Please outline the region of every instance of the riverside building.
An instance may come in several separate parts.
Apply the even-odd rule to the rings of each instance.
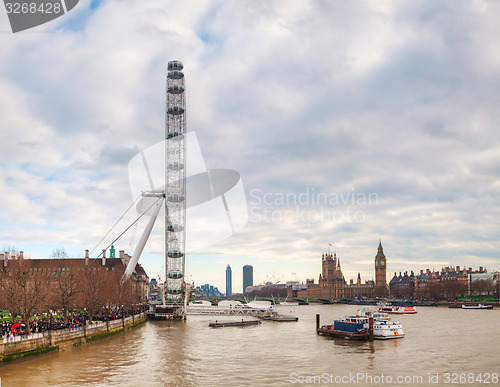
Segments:
[[[322,253],[322,272],[319,276],[318,283],[315,283],[314,279],[307,279],[305,289],[295,286],[289,287],[287,293],[288,297],[309,298],[341,298],[346,297],[350,298],[359,297],[372,297],[377,296],[382,297],[388,294],[388,286],[386,280],[386,258],[383,252],[383,248],[380,240],[374,264],[375,268],[375,281],[371,280],[367,280],[362,284],[360,272],[355,283],[352,278],[348,284],[343,275],[340,262],[340,258],[334,253]]]

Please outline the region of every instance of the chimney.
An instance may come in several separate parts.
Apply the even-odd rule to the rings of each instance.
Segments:
[[[423,275],[423,270],[421,268],[420,273],[420,275]]]
[[[20,251],[19,254],[19,259],[24,259],[24,255],[23,251]]]
[[[449,273],[449,269],[448,265],[445,269],[445,272],[448,273]]]
[[[353,279],[350,279],[350,285],[353,285]]]
[[[426,274],[430,274],[430,269],[426,269]]]
[[[106,264],[106,249],[103,249],[102,252],[102,265],[105,266]]]
[[[119,258],[123,260],[124,259],[124,255],[125,251],[123,250],[119,250]]]
[[[481,265],[479,268],[480,273],[481,272],[483,272],[483,268]]]
[[[89,263],[89,251],[87,248],[85,251],[85,265],[88,265]]]
[[[9,252],[6,251],[4,254],[5,258],[5,260],[8,260],[9,258]]]

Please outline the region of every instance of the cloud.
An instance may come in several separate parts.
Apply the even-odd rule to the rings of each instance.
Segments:
[[[210,265],[211,259],[222,258],[235,265],[255,262],[256,277],[265,278],[266,273],[283,273],[283,278],[318,276],[320,254],[331,241],[341,258],[346,278],[355,277],[360,270],[363,280],[373,277],[372,264],[379,236],[384,240],[389,271],[418,270],[435,261],[437,269],[443,262],[469,266],[485,263],[498,270],[498,198],[500,176],[498,91],[500,53],[495,39],[500,29],[495,18],[499,5],[494,2],[438,3],[432,1],[385,3],[363,2],[239,1],[130,1],[125,4],[111,0],[104,2],[81,2],[72,12],[29,33],[0,35],[4,55],[0,64],[0,189],[3,201],[1,242],[40,255],[57,247],[80,252],[98,242],[131,203],[126,165],[133,154],[163,139],[165,105],[165,69],[168,59],[184,61],[187,84],[187,128],[196,132],[208,168],[232,168],[240,173],[247,192],[300,194],[309,188],[323,194],[376,193],[378,202],[364,205],[321,206],[273,205],[259,208],[260,221],[251,222],[234,237],[201,251],[193,258],[205,264],[187,266],[196,282],[209,282],[223,289],[225,264]],[[162,231],[157,229],[143,259],[150,275],[161,273]],[[324,219],[312,222],[288,214],[299,211]],[[127,249],[133,236],[128,234],[118,247]],[[357,221],[347,217],[348,212],[364,215]],[[0,25],[8,29],[6,16]],[[134,220],[131,214],[121,226]]]

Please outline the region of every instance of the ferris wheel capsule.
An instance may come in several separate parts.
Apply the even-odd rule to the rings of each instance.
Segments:
[[[184,107],[180,106],[173,105],[175,106],[169,106],[167,109],[168,114],[173,115],[179,115],[184,113],[185,111]]]
[[[168,250],[167,255],[171,258],[180,258],[184,255],[181,250],[175,249],[171,249],[173,250]]]
[[[167,165],[167,168],[170,170],[175,170],[173,171],[182,170],[184,169],[184,163],[177,161],[169,161]],[[168,139],[168,134],[167,137]]]
[[[173,94],[180,94],[184,92],[185,90],[183,86],[179,85],[170,85],[172,86],[168,86],[167,91],[168,93]]]
[[[170,223],[169,225],[168,223],[167,230],[170,232],[179,232],[184,230],[184,226],[179,224],[174,224]]]
[[[173,71],[169,71],[167,75],[167,76],[169,79],[173,79],[178,80],[184,78],[184,75],[182,71],[179,71],[175,70]]]
[[[177,70],[183,70],[183,64],[181,61],[175,60],[171,60],[173,61],[169,61],[167,67],[168,71]]]
[[[167,200],[170,202],[175,203],[179,203],[184,201],[185,199],[185,195],[181,193],[180,194],[176,193],[171,193],[167,195]]]
[[[169,279],[182,279],[183,277],[183,273],[180,271],[172,270],[174,271],[169,271],[167,275]]]
[[[180,132],[174,131],[176,132],[171,132],[167,133],[167,139],[172,140],[180,140],[184,137],[182,137],[182,133]]]
[[[168,294],[177,295],[182,293],[182,289],[180,288],[168,288]]]

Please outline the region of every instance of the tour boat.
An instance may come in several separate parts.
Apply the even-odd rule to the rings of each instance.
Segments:
[[[394,314],[416,314],[417,312],[414,307],[410,306],[383,306],[385,307],[381,307],[378,311],[383,313]]]
[[[385,316],[383,317],[374,317],[373,326],[374,339],[395,339],[404,337],[404,332],[401,323],[389,321]],[[345,317],[339,320],[334,321],[334,329],[338,328],[341,329],[346,329],[346,324],[362,324],[362,329],[369,329],[369,316],[351,316],[349,317]]]
[[[493,305],[485,305],[481,304],[473,305],[462,304],[462,309],[493,309]]]
[[[390,320],[389,314],[377,311],[374,311],[368,308],[363,308],[359,310],[358,310],[356,315],[359,316],[368,317],[372,317],[378,320]]]
[[[333,325],[324,326],[318,329],[317,333],[320,334],[354,340],[367,340],[369,333],[369,317],[365,316],[350,316],[337,320],[335,320]],[[374,318],[373,325],[373,339],[398,339],[404,337],[404,332],[401,323],[389,321],[382,318]]]

